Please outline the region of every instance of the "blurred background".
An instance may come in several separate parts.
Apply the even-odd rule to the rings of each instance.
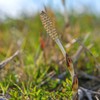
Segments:
[[[45,6],[52,8],[52,10],[57,11],[61,12],[59,13],[64,13],[64,7],[61,0],[39,0],[41,1],[32,0],[26,1],[28,0],[11,0],[7,1],[3,0],[0,0],[0,14],[1,14],[0,18],[3,19],[8,18],[6,17],[16,18],[21,17],[21,16],[23,13],[27,15],[27,16],[31,16],[36,14],[38,12],[44,9],[44,5]],[[100,15],[100,1],[98,0],[93,1],[95,0],[90,1],[92,0],[65,0],[65,4],[64,4],[68,12],[68,13],[72,13],[72,11],[76,13],[81,14],[85,12],[85,13],[89,13],[94,14],[98,16]]]
[[[7,48],[9,52],[9,48],[15,48],[17,49],[19,45],[23,48],[27,49],[30,48],[30,49],[33,54],[33,50],[36,52],[39,47],[40,43],[42,40],[40,39],[41,37],[46,39],[48,35],[46,33],[40,21],[39,14],[42,10],[45,11],[47,11],[48,15],[50,16],[54,23],[57,28],[59,35],[62,39],[62,43],[63,41],[65,45],[73,39],[76,38],[82,39],[81,38],[88,33],[93,34],[89,36],[93,37],[91,38],[93,39],[86,44],[96,41],[98,41],[100,40],[96,38],[99,38],[99,30],[100,20],[99,22],[100,16],[100,4],[99,0],[74,0],[42,0],[38,1],[34,0],[11,0],[7,1],[3,0],[0,0],[0,43],[1,61],[3,58],[1,57],[6,57],[3,55],[9,55],[11,54],[6,54],[6,50]],[[95,51],[93,51],[96,56],[99,55]],[[96,48],[97,52],[99,47]],[[27,46],[31,45],[28,48]],[[14,43],[15,45],[12,44]],[[28,43],[29,41],[29,45]]]
[[[52,71],[56,77],[53,78],[58,78],[58,76],[65,72],[68,74],[64,74],[63,79],[65,79],[65,77],[70,77],[68,71],[66,72],[66,66],[63,57],[59,49],[56,45],[55,42],[51,40],[43,27],[43,26],[40,19],[40,15],[41,11],[45,11],[52,20],[54,25],[55,25],[60,39],[65,49],[72,58],[76,69],[76,71],[79,76],[79,85],[90,89],[98,85],[98,87],[93,89],[96,90],[100,89],[100,85],[99,85],[98,81],[94,82],[91,83],[91,79],[87,80],[83,76],[88,74],[93,76],[100,77],[99,72],[100,66],[99,62],[100,62],[100,27],[100,0],[0,0],[0,62],[1,62],[6,59],[13,55],[18,49],[22,50],[22,52],[15,58],[5,65],[2,69],[2,71],[0,68],[0,78],[2,86],[3,86],[3,82],[7,83],[8,85],[10,79],[14,83],[16,83],[21,86],[21,81],[25,82],[25,86],[29,86],[29,83],[32,83],[32,86],[40,85],[44,78],[45,80],[46,74],[48,79],[48,73],[49,75]],[[44,88],[51,91],[54,90],[59,90],[60,84],[58,88],[58,84],[54,79],[52,83],[52,81],[48,83],[48,85],[43,84]],[[10,95],[14,95],[11,88],[13,84],[9,84],[10,91],[8,88],[7,92],[9,90]],[[0,92],[2,95],[2,88]],[[6,86],[5,84],[4,87]]]

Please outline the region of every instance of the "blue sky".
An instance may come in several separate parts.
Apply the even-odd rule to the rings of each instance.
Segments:
[[[52,8],[63,12],[63,7],[61,1],[62,0],[0,0],[0,12],[1,16],[8,15],[6,16],[17,17],[21,12],[22,11],[23,11],[29,14],[33,14],[37,12],[38,11],[44,10],[43,9],[43,5],[46,5],[52,7]],[[76,11],[80,13],[83,12],[88,9],[92,12],[92,11],[97,14],[99,13],[100,15],[100,0],[66,0],[66,6],[68,10],[72,9],[72,8]]]

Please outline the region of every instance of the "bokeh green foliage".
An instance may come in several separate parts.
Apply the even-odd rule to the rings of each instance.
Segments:
[[[48,38],[48,37],[43,27],[38,14],[29,18],[26,17],[19,19],[16,20],[8,18],[4,23],[0,23],[0,61],[1,61],[12,55],[17,49],[21,48],[23,52],[22,53],[22,57],[19,59],[18,57],[13,60],[15,61],[11,61],[4,69],[0,70],[0,94],[6,96],[8,95],[10,98],[10,100],[16,100],[14,99],[21,100],[26,100],[30,99],[31,100],[34,98],[34,100],[44,100],[48,99],[52,100],[57,99],[61,99],[65,100],[66,97],[70,100],[70,99],[72,95],[71,90],[71,86],[70,75],[66,76],[66,80],[61,81],[57,81],[57,79],[48,79],[48,76],[47,78],[49,81],[41,87],[38,87],[41,83],[51,71],[55,71],[57,75],[61,74],[58,63],[56,62],[52,62],[50,57],[49,55],[47,59],[46,58],[47,61],[51,60],[51,63],[47,64],[44,59],[44,57],[42,54],[43,50],[41,50],[40,46],[40,42],[39,40],[41,36],[41,32],[44,38]],[[73,38],[83,38],[89,31],[91,34],[89,38],[86,42],[85,45],[87,46],[92,43],[94,44],[92,48],[90,49],[93,54],[97,59],[97,61],[100,61],[100,45],[99,47],[100,39],[100,33],[99,35],[100,29],[99,30],[100,25],[99,20],[95,15],[84,14],[82,15],[77,15],[79,16],[74,15],[70,15],[69,17],[71,29],[70,32]],[[78,67],[83,70],[84,70],[88,73],[91,74],[94,72],[95,66],[93,57],[88,53],[87,54],[88,59],[87,64],[84,60],[85,56],[83,53],[78,61]],[[57,29],[61,40],[64,45],[68,44],[64,41],[61,38],[63,34],[63,28],[65,24],[64,19],[62,15],[56,12]],[[68,50],[68,54],[72,55],[76,52],[80,44],[76,43]],[[40,55],[42,55],[42,59],[40,59],[39,63],[37,66],[35,58],[39,59]],[[79,33],[74,33],[75,31],[75,27],[77,28],[78,26],[79,30]],[[52,49],[56,50],[54,48],[58,49],[55,45]],[[22,60],[23,64],[21,64],[20,59]],[[54,51],[54,55],[58,52]],[[47,51],[50,53],[51,51],[52,50]],[[83,66],[83,61],[85,62]],[[64,62],[64,66],[66,66],[65,64]],[[22,74],[22,76],[19,75]],[[38,54],[38,58],[37,57]]]

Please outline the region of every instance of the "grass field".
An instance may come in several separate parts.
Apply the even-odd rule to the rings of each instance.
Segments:
[[[0,70],[0,94],[2,98],[6,98],[10,100],[49,100],[67,100],[65,99],[71,100],[72,96],[72,88],[71,86],[72,82],[71,77],[67,68],[62,54],[55,42],[51,40],[43,27],[43,26],[41,22],[39,14],[36,15],[29,18],[24,16],[20,19],[16,19],[16,20],[8,18],[4,23],[0,23],[0,62],[1,62],[12,56],[17,50],[21,50],[21,52],[4,66]],[[100,82],[98,79],[100,76],[99,72],[100,50],[100,22],[100,18],[92,14],[81,14],[83,15],[71,14],[69,16],[69,22],[65,24],[65,19],[63,15],[57,12],[49,11],[48,13],[51,17],[51,18],[55,20],[54,22],[58,32],[59,37],[68,54],[75,60],[74,66],[79,80],[79,87],[84,87],[84,88],[96,91],[100,90]],[[84,44],[84,47],[78,55],[77,57],[75,56],[77,53],[80,47],[81,43]],[[97,82],[94,78],[90,78],[81,73],[85,73],[87,75],[93,76],[97,78]],[[74,39],[78,39],[79,41],[72,44],[70,43]],[[96,85],[97,86],[99,87],[95,89]],[[70,44],[69,48],[68,44]],[[88,100],[86,99],[84,98],[84,100]],[[84,49],[87,48],[89,49]]]

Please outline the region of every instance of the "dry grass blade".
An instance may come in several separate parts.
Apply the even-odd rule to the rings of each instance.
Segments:
[[[74,55],[73,56],[73,61],[76,62],[79,58],[81,54],[84,49],[84,47],[80,45],[78,49]],[[90,33],[86,34],[86,36],[84,38],[83,43],[85,43],[89,37],[90,35]],[[77,38],[76,43],[78,40]]]
[[[99,78],[95,76],[91,75],[88,74],[82,71],[79,71],[78,75],[82,77],[82,78],[86,78],[92,80],[96,80],[94,81],[100,82]]]
[[[65,7],[65,0],[62,0],[62,3]]]
[[[68,48],[78,40],[79,39],[72,39],[69,43],[65,45],[66,50]]]
[[[58,35],[55,27],[52,21],[46,13],[42,11],[40,15],[41,20],[43,25],[45,29],[49,35],[57,44],[62,52],[64,57],[66,56],[66,50],[65,52],[64,48],[61,43],[58,37]]]
[[[100,92],[96,92],[91,90],[85,89],[87,88],[80,87],[81,90],[88,92],[92,94],[95,94],[100,96]]]
[[[68,12],[67,9],[66,4],[67,0],[62,0],[62,2],[64,9],[64,19],[67,25],[69,24]]]
[[[5,66],[14,58],[21,52],[19,50],[17,51],[10,57],[0,63],[0,69],[1,69]]]

